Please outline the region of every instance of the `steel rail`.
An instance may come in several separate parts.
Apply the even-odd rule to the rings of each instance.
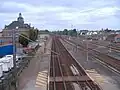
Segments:
[[[62,67],[60,63],[60,59],[58,55],[57,54],[58,61],[57,59],[58,63],[58,64],[60,68],[60,70],[62,77],[65,90],[67,90],[64,78],[63,74]],[[59,48],[57,47],[56,47],[57,49]],[[57,46],[57,45],[56,44],[56,46]]]
[[[93,89],[93,87],[88,83],[90,82],[86,80],[85,83],[84,81],[85,86],[89,86],[89,88]],[[81,73],[79,69],[79,73],[81,74],[78,74],[79,77],[83,75],[82,71]],[[73,57],[72,59],[71,57],[68,53],[69,57],[70,58],[71,58],[72,61],[77,64],[77,63],[73,61]],[[67,53],[67,51],[63,44],[61,43],[64,48],[66,51]],[[80,81],[77,81],[78,85],[80,85],[79,82]],[[77,72],[76,69],[75,71]],[[74,74],[73,75],[76,77]],[[70,60],[71,59],[69,59],[69,60]],[[77,69],[77,66],[76,67]],[[81,89],[81,86],[80,87]]]
[[[85,81],[84,85],[85,84],[86,87],[88,84],[88,86],[92,89],[94,88],[90,85],[88,81]],[[69,61],[70,59],[74,62],[73,60],[74,59],[69,56]],[[80,87],[81,89],[81,87],[78,80],[77,81],[77,82]],[[64,46],[65,45],[62,45],[62,44],[61,42],[62,47],[64,47],[65,51],[66,49]],[[82,76],[83,74],[84,73],[80,72],[80,69],[79,72]],[[74,74],[73,75],[77,78]],[[86,85],[86,84],[87,82],[87,85]],[[59,45],[60,45],[60,44],[59,43]],[[66,52],[67,52],[68,51],[66,51]],[[69,54],[68,53],[68,55],[69,55]],[[77,67],[77,66],[76,65],[76,67]],[[79,76],[80,76],[80,75],[79,74]]]
[[[118,65],[119,67],[120,61],[115,58],[112,57],[108,55],[102,53],[96,50],[89,48],[89,50],[96,52],[94,53],[99,53],[100,55],[104,55],[104,57],[111,58],[111,60],[107,62],[102,59],[99,59],[105,62],[106,63],[111,65],[111,63],[113,63],[118,66],[116,67],[112,65],[112,67],[117,68],[115,69],[119,70],[118,67],[119,69]],[[79,47],[83,46],[82,47],[84,46],[81,45],[79,44]],[[70,42],[73,43],[75,44],[75,42]],[[117,60],[118,63],[116,63]],[[79,48],[77,48],[79,49],[81,49]],[[70,41],[70,40],[69,39],[69,41]],[[67,41],[67,43],[68,43],[68,42]],[[81,48],[82,49],[84,48]],[[105,55],[106,55],[106,56],[105,57]],[[112,60],[113,59],[115,60]]]
[[[106,65],[109,64],[109,66],[106,67],[111,67],[111,70],[114,70],[114,71],[119,74],[119,71],[118,70],[120,70],[120,63],[119,63],[120,61],[115,58],[111,56],[102,53],[100,51],[94,49],[91,49],[89,48],[89,50],[94,51],[95,55],[93,54],[94,57],[99,59],[101,61],[107,64]],[[108,60],[106,61],[103,58],[100,58],[100,56],[98,55],[96,56],[97,53],[104,55],[104,57],[111,59],[111,60],[109,60],[109,61]],[[70,45],[74,44],[75,42],[70,42]],[[81,48],[81,45],[79,45],[80,48],[77,49],[80,49],[80,50],[84,48]],[[68,45],[70,40],[68,42],[65,40],[64,41],[68,43]],[[95,45],[91,43],[90,44]],[[117,64],[116,61],[118,62]],[[103,46],[102,44],[101,46]],[[113,64],[115,65],[113,66]],[[71,44],[71,43],[73,43]],[[112,60],[112,59],[114,59]],[[112,61],[110,62],[110,61]],[[114,67],[112,68],[112,67]],[[100,46],[100,45],[99,45]],[[106,48],[107,48],[107,47]],[[106,56],[105,55],[106,55]],[[98,57],[99,56],[99,57]],[[108,61],[108,62],[107,61]],[[114,69],[113,69],[114,68]]]
[[[84,86],[90,86],[88,87],[92,90],[94,88],[92,87],[96,85],[93,85],[93,82],[92,84],[92,86],[90,82],[86,80],[84,84],[86,85]],[[94,90],[96,90],[97,87],[94,87],[96,89]],[[67,41],[67,43],[68,43],[68,42]],[[72,41],[72,43],[73,43],[73,42]],[[83,48],[82,47],[82,49],[83,49]],[[79,71],[79,73],[80,73],[80,72]],[[81,74],[82,74],[82,73],[81,72]]]
[[[84,73],[84,69],[80,67],[78,63],[75,60],[74,62],[74,58],[71,55],[67,50],[63,44],[60,40],[59,38],[55,37],[53,39],[52,48],[55,53],[52,52],[52,55],[55,55],[54,57],[52,56],[53,62],[52,62],[53,64],[52,69],[54,81],[54,90],[59,90],[59,89],[64,88],[64,90],[74,90],[75,88],[73,84],[71,83],[76,83],[79,87],[79,89],[84,90],[100,90],[99,86],[97,89],[97,84],[94,84],[92,80],[90,81],[85,80],[84,82],[80,82],[78,79],[78,77],[80,77],[88,74]],[[76,78],[76,81],[72,81],[68,80],[66,83],[64,76],[64,75],[66,76],[67,74],[68,78],[70,76],[74,76],[72,77]],[[61,81],[60,83],[55,81],[56,79],[56,75],[59,75],[60,74],[62,79],[62,83]],[[72,67],[75,66],[75,67],[78,71],[77,71],[74,69],[77,74],[78,72],[80,73],[78,74],[77,75],[73,73],[73,72],[70,68],[71,65]],[[60,69],[57,72],[55,71],[58,69]],[[65,86],[63,87],[61,85],[63,84]],[[58,65],[56,68],[57,63]],[[62,65],[65,64],[65,66]],[[60,87],[61,86],[61,87],[62,88],[58,88]],[[55,54],[58,53],[57,55]],[[58,72],[59,71],[60,71],[60,73]],[[70,63],[67,63],[68,62]]]
[[[61,48],[62,46],[66,52],[66,54],[69,58],[66,60],[70,59],[69,60],[73,60],[73,58],[71,58],[69,54],[66,50],[66,49],[63,45],[60,41],[59,39],[59,41],[61,44]],[[74,75],[73,73],[74,78],[75,76],[77,81],[75,82],[80,86],[78,87],[82,89],[83,90],[84,90],[81,86],[78,80],[77,75]],[[81,71],[81,75],[84,75],[82,73]],[[68,63],[67,66],[69,67]],[[76,69],[75,72],[77,73]],[[68,62],[69,62],[70,61],[68,61]],[[72,71],[71,70],[71,72],[72,72]],[[79,74],[78,75],[79,77]],[[59,45],[60,45],[60,44],[59,44]]]
[[[54,64],[55,57],[53,56],[52,55],[53,59],[52,57],[53,63],[53,72],[54,84],[54,90],[58,90],[56,89],[56,85],[55,82],[56,84],[55,79],[55,62]],[[54,44],[53,43],[53,48],[55,48]],[[53,55],[55,55],[54,53]]]
[[[57,63],[56,62],[58,58],[58,54],[57,56],[56,53],[53,53],[53,52],[51,53],[55,56],[53,58],[52,56],[53,64],[53,68],[54,70],[50,72],[54,72],[53,79],[54,77],[54,84],[53,82],[54,90],[58,90],[61,89],[62,85],[61,87],[62,83],[58,83],[55,81],[56,75],[60,74],[55,70],[59,69],[59,66],[58,68],[56,67],[55,67]],[[57,52],[56,51],[56,47],[55,42],[53,37],[53,39],[52,48],[54,52]],[[59,87],[60,87],[60,88],[59,89]]]
[[[58,51],[60,54],[62,56],[63,55],[63,52],[61,53],[60,49],[58,49],[59,48],[61,47],[60,44],[58,43],[58,40],[56,40],[57,45],[56,46],[57,46],[56,48],[58,49]],[[66,71],[67,76],[69,76],[68,71]],[[73,85],[70,86],[72,87],[72,90],[74,89]],[[60,59],[59,62],[61,63],[60,65],[62,65],[62,62],[60,62]],[[67,89],[67,83],[65,87]],[[61,66],[61,69],[62,69],[62,66]],[[63,78],[64,78],[64,75],[63,75]],[[71,81],[69,81],[69,84]],[[58,46],[59,46],[59,47]],[[62,60],[62,59],[61,59]]]

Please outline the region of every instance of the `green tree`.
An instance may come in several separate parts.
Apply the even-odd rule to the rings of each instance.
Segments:
[[[73,36],[77,36],[77,32],[76,29],[72,29],[74,30],[69,30],[68,35]]]
[[[47,33],[49,33],[49,31],[47,30],[44,31]]]
[[[29,39],[33,40],[34,41],[37,39],[38,35],[38,29],[30,29],[29,32]]]
[[[68,30],[66,29],[63,30],[63,35],[68,35]]]
[[[27,46],[29,42],[30,41],[26,38],[24,38],[28,36],[24,34],[21,34],[19,37],[19,43],[23,45],[23,47],[27,47]]]
[[[76,29],[71,30],[73,31],[73,36],[77,36],[77,32]]]

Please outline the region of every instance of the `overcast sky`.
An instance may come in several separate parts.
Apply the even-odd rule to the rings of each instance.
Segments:
[[[30,23],[34,26],[40,29],[45,29],[56,30],[65,28],[69,28],[88,29],[98,29],[105,28],[120,29],[120,0],[0,0],[0,28],[3,28],[5,24],[7,25],[18,17],[18,13],[21,12],[24,18],[26,23]]]

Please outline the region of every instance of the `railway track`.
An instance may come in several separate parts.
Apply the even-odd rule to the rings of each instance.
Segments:
[[[95,57],[104,62],[113,67],[119,71],[120,71],[120,60],[117,59],[104,53],[99,52],[101,51],[96,50],[92,50],[92,53],[91,54]],[[113,47],[111,47],[112,49],[119,50],[117,47],[116,49]],[[109,47],[108,45],[107,47]]]
[[[91,48],[92,52],[93,53],[89,53],[91,54],[95,57],[104,62],[113,67],[119,71],[120,71],[120,60],[117,59],[113,57],[101,52],[97,50],[92,49],[94,50],[92,50]],[[95,48],[95,44],[96,46],[100,46],[103,47],[101,46],[108,48],[109,49],[110,47],[113,51],[117,51],[116,50],[120,52],[120,49],[118,47],[110,46],[106,46],[96,43],[98,44],[90,43],[89,44],[89,45],[93,45]],[[90,48],[89,47],[89,49],[90,49]]]
[[[112,43],[108,45],[105,43],[105,46],[104,43],[98,43],[97,41],[95,42],[90,42],[88,43],[96,46],[99,46],[107,48],[111,48],[113,51],[120,52],[120,48],[119,45],[113,44]],[[75,43],[74,41],[66,39],[70,42]],[[80,46],[85,48],[86,45],[84,46],[82,45]],[[83,44],[82,42],[81,44]],[[87,43],[83,43],[85,44]],[[65,38],[64,37],[64,39],[65,39]]]
[[[93,44],[91,41],[90,45],[91,44],[99,46],[102,46],[108,48],[110,48],[114,51],[120,52],[120,47],[118,47],[118,46],[114,44],[104,45],[97,42],[93,42]]]
[[[90,51],[89,55],[91,55],[97,58],[103,62],[113,67],[117,70],[120,71],[120,60],[117,59],[106,54],[94,49],[90,48],[88,48],[88,51]],[[79,49],[87,51],[87,48],[81,44],[79,44],[73,41],[69,40],[66,41],[69,41],[71,43],[76,44],[81,48],[77,48]],[[64,40],[64,39],[63,38],[63,40]]]
[[[51,52],[50,70],[50,72],[49,76],[50,74],[49,85],[48,90],[102,90],[97,84],[90,79],[84,70],[74,59],[69,53],[60,41],[58,37],[53,37],[52,45],[52,49],[54,52]],[[54,53],[55,51],[57,53]]]

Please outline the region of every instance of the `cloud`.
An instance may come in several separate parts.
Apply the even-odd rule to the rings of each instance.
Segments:
[[[23,9],[22,4],[20,5],[14,2],[4,2],[0,4],[0,13],[6,13],[6,14],[10,13],[23,12],[24,11],[24,7]]]
[[[120,28],[120,27],[118,24],[120,20],[119,17],[120,14],[119,0],[110,0],[112,1],[106,0],[91,0],[93,1],[85,0],[61,0],[57,1],[45,0],[39,0],[41,1],[36,0],[32,1],[28,0],[4,0],[0,6],[0,16],[3,17],[0,22],[0,26],[4,27],[5,24],[9,24],[12,20],[16,20],[17,17],[19,12],[22,12],[25,22],[30,23],[36,27],[39,28],[57,29],[70,28],[72,23],[76,28],[83,29],[85,28],[90,29],[88,28],[95,29],[99,29],[104,27],[113,28]],[[115,23],[110,23],[113,22]]]

